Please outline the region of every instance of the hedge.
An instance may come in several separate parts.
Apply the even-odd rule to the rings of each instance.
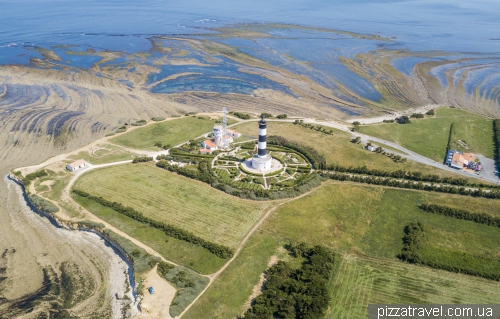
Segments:
[[[500,227],[500,218],[496,217],[483,213],[474,213],[467,210],[450,207],[442,205],[423,203],[418,207],[425,211],[436,214],[440,214],[446,216],[453,217],[457,219],[467,220],[482,224],[493,226]]]
[[[496,259],[492,259],[479,256],[475,256],[469,253],[430,246],[422,243],[425,237],[424,226],[419,222],[411,222],[405,229],[405,234],[403,238],[404,246],[401,253],[398,257],[404,261],[411,263],[425,265],[433,268],[471,275],[499,281],[500,279],[500,261]]]
[[[493,191],[487,192],[480,190],[468,190],[462,187],[443,185],[438,186],[434,185],[425,185],[421,182],[416,183],[412,181],[398,180],[391,178],[386,178],[348,174],[332,172],[320,172],[322,176],[341,181],[351,181],[361,183],[396,187],[401,188],[422,190],[464,195],[468,196],[489,198],[492,199],[500,199],[500,191]]]
[[[80,196],[85,197],[102,205],[110,208],[137,221],[150,225],[163,231],[167,235],[202,247],[219,257],[225,259],[232,257],[234,253],[233,250],[225,246],[213,243],[205,240],[189,232],[174,226],[160,222],[145,216],[141,213],[130,207],[124,207],[121,203],[109,201],[101,197],[93,196],[86,192],[77,189],[73,189],[72,192]]]
[[[500,120],[498,119],[497,119],[493,121],[494,136],[495,148],[495,152],[497,164],[498,167],[500,167]]]
[[[48,173],[44,170],[39,170],[41,171],[34,172],[27,175],[22,180],[25,186],[28,186],[31,182],[33,180],[36,178],[41,177],[48,176]]]

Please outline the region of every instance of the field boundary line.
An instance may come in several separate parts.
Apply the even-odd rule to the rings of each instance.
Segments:
[[[221,273],[225,271],[230,264],[236,259],[248,240],[253,234],[263,223],[276,209],[285,204],[308,195],[315,191],[323,186],[324,184],[296,197],[285,200],[270,208],[264,215],[252,228],[245,237],[238,247],[233,256],[223,267],[213,274],[209,275],[210,281],[200,294],[191,302],[177,318],[181,318],[191,307],[208,289],[215,281]]]

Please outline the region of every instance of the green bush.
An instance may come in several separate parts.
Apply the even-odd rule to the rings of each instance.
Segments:
[[[142,126],[146,124],[147,122],[146,120],[142,119],[140,120],[135,122],[130,125],[135,126]]]
[[[156,122],[165,120],[165,117],[152,117],[151,119],[152,121],[156,121]]]
[[[157,270],[158,274],[162,277],[165,277],[170,269],[174,269],[172,268],[176,267],[166,262],[162,261],[160,261],[158,265]]]
[[[424,114],[431,116],[435,115],[435,113],[434,109],[432,109],[428,111]]]
[[[25,186],[28,186],[31,182],[33,180],[40,177],[48,176],[48,173],[44,170],[42,168],[42,170],[31,173],[27,175],[22,180]]]
[[[252,117],[249,114],[237,112],[231,112],[229,113],[241,119],[249,119]]]
[[[146,156],[142,156],[140,157],[134,157],[133,161],[131,162],[133,163],[148,162],[153,160],[153,157]]]
[[[119,235],[108,229],[104,230],[105,235],[118,245],[124,250],[131,260],[133,264],[134,272],[134,276],[137,283],[138,279],[135,274],[140,274],[150,270],[154,267],[154,265],[160,261],[160,258],[151,255],[144,249],[140,247],[135,245],[132,241]]]
[[[49,201],[42,198],[36,195],[29,195],[29,197],[32,203],[38,208],[43,211],[51,213],[55,213],[59,211],[59,208],[55,205]]]
[[[280,114],[276,116],[278,117],[276,118],[281,119],[286,119],[287,118],[287,114]]]
[[[210,280],[206,277],[200,275],[192,270],[182,266],[176,266],[175,268],[169,269],[164,277],[173,284],[177,291],[170,307],[170,315],[174,318],[182,313],[185,309],[199,294],[206,287]]]
[[[263,116],[265,118],[273,118],[273,115],[269,113],[261,113],[261,118]]]

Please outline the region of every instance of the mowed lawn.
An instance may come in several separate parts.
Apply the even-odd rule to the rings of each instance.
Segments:
[[[204,183],[189,179],[156,167],[148,163],[115,166],[104,168],[84,174],[76,182],[74,187],[94,195],[132,207],[147,216],[166,223],[181,227],[207,240],[235,248],[250,229],[266,210],[275,204],[275,202],[259,202],[241,199],[221,192]]]
[[[182,118],[169,120],[149,125],[144,127],[140,127],[129,132],[124,133],[110,140],[113,143],[134,149],[157,150],[155,143],[159,142],[163,145],[169,145],[174,146],[195,138],[204,133],[212,131],[215,121],[203,116],[203,120],[195,116],[191,116]]]
[[[478,277],[456,274],[440,270],[372,257],[344,254],[337,263],[335,277],[332,283],[331,306],[325,318],[334,319],[367,318],[367,308],[369,304],[453,304],[457,303],[478,304],[497,304],[500,300],[500,283],[495,281],[487,280]]]
[[[396,163],[388,157],[374,152],[370,152],[363,148],[361,144],[357,144],[351,143],[352,136],[350,133],[333,129],[333,135],[329,135],[322,133],[291,123],[268,121],[267,130],[268,135],[277,135],[282,136],[291,141],[312,147],[325,157],[328,164],[335,163],[347,167],[365,166],[371,169],[377,169],[389,171],[403,170],[410,171],[421,172],[425,174],[434,174],[444,177],[448,177],[463,178],[463,176],[455,173],[443,170],[409,160],[405,163]],[[236,131],[256,137],[258,127],[257,122],[248,122],[232,127]],[[477,183],[478,179],[468,178],[470,182]]]
[[[464,140],[469,147],[468,151],[480,154],[492,159],[494,154],[493,131],[492,119],[485,118],[470,112],[462,110],[450,108],[441,108],[436,111],[436,116],[422,119],[412,119],[412,123],[403,125],[393,123],[368,125],[360,127],[360,132],[395,142],[415,152],[439,162],[443,161],[445,156],[450,130],[451,123],[455,123],[453,140]],[[464,151],[468,150],[464,148],[460,149]]]
[[[436,247],[443,247],[476,255],[500,259],[497,244],[500,240],[500,228],[470,222],[424,212],[417,207],[422,202],[462,204],[472,199],[467,208],[477,207],[475,211],[485,212],[491,210],[500,214],[500,201],[426,192],[335,182],[330,181],[306,196],[283,204],[270,216],[252,237],[235,260],[190,310],[184,318],[199,318],[205,313],[211,313],[213,318],[233,318],[241,314],[245,309],[244,305],[263,271],[267,269],[271,256],[276,255],[279,247],[288,243],[302,241],[312,245],[319,244],[329,247],[338,253],[335,273],[330,286],[332,295],[330,310],[327,318],[366,318],[368,303],[500,303],[500,283],[476,277],[437,270],[422,266],[412,265],[400,261],[396,258],[403,246],[404,227],[411,221],[422,221],[428,231],[426,240]]]

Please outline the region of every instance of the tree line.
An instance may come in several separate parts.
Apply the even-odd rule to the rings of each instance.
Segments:
[[[139,157],[134,157],[133,161],[131,162],[133,163],[148,162],[153,160],[153,157],[147,156],[141,156]]]
[[[425,233],[423,224],[419,222],[412,222],[405,227],[405,234],[403,238],[403,247],[402,252],[397,256],[402,260],[411,263],[425,265],[433,268],[476,276],[499,281],[500,279],[500,260],[487,258],[470,254],[470,253],[425,245]]]
[[[420,172],[405,171],[405,170],[388,171],[376,169],[370,169],[365,166],[352,167],[352,166],[347,167],[336,164],[330,164],[326,166],[325,170],[331,171],[352,173],[376,176],[383,177],[389,177],[417,181],[437,183],[444,183],[454,185],[464,186],[467,185],[467,180],[464,178],[440,177],[439,175],[433,174],[424,174]]]
[[[457,219],[467,220],[482,224],[491,226],[500,227],[500,218],[496,217],[483,213],[477,213],[471,212],[467,210],[454,208],[452,207],[441,205],[424,203],[419,206],[419,208],[427,212],[433,213],[456,218]]]
[[[329,299],[328,283],[333,273],[335,257],[333,253],[325,247],[317,245],[311,248],[305,244],[289,245],[288,249],[291,255],[296,258],[300,257],[305,259],[300,268],[292,267],[290,262],[279,261],[266,271],[266,280],[265,291],[255,299],[255,303],[247,311],[242,318],[246,319],[285,318],[314,319],[323,317],[328,306]]]
[[[335,180],[342,181],[350,181],[360,183],[394,187],[400,188],[422,190],[445,193],[465,195],[466,196],[481,197],[493,199],[500,199],[500,191],[493,191],[487,192],[479,189],[477,190],[466,189],[465,187],[461,187],[445,185],[424,185],[421,181],[417,182],[402,180],[398,180],[391,178],[375,177],[333,172],[321,172],[320,174],[325,177]]]
[[[123,206],[121,203],[109,201],[101,197],[93,196],[86,192],[77,189],[73,189],[72,192],[77,195],[87,198],[98,203],[103,206],[108,207],[122,214],[135,220],[152,226],[163,231],[167,235],[202,247],[219,257],[225,259],[231,258],[235,252],[232,249],[225,246],[213,243],[205,240],[189,232],[175,226],[161,222],[145,216],[141,213],[130,207]]]
[[[497,167],[500,167],[500,120],[498,119],[497,119],[493,121],[493,123],[494,135],[496,159],[497,163]]]

